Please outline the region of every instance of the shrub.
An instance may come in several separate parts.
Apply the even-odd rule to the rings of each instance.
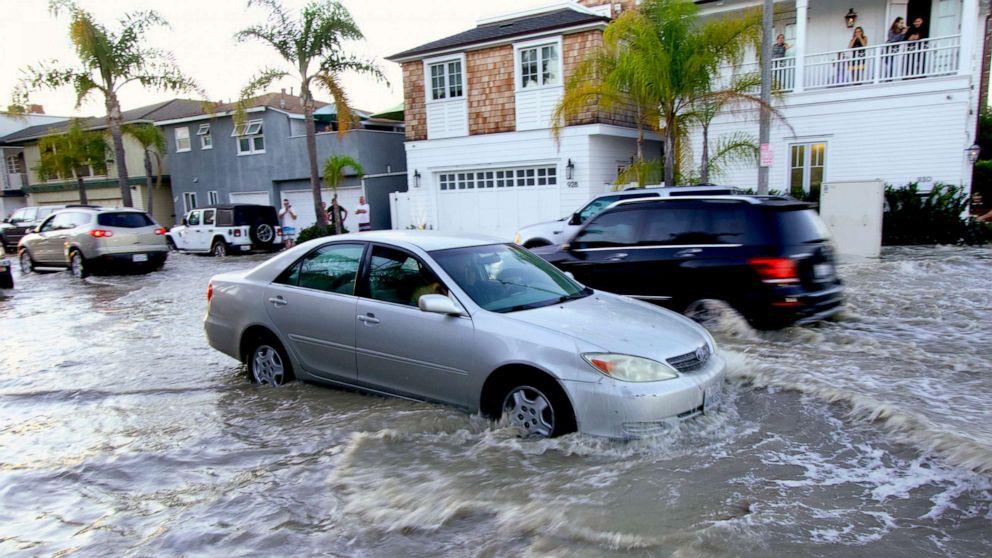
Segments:
[[[322,227],[318,224],[302,229],[299,234],[296,241],[298,243],[302,243],[312,239],[319,238],[336,234],[333,222],[326,227]],[[349,231],[344,227],[342,227],[343,233],[347,233]]]
[[[983,244],[992,240],[992,227],[974,220],[962,218],[968,208],[969,198],[962,187],[937,183],[929,193],[920,193],[915,182],[903,187],[887,186],[885,192],[887,208],[883,221],[883,245],[954,244]]]

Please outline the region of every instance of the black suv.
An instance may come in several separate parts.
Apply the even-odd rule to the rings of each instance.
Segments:
[[[538,248],[534,252],[588,286],[653,302],[681,312],[694,313],[703,300],[716,299],[729,303],[757,328],[767,329],[824,319],[839,311],[843,302],[842,284],[835,272],[833,254],[827,229],[809,204],[785,197],[729,196],[634,200],[619,202],[587,222],[568,245]]]

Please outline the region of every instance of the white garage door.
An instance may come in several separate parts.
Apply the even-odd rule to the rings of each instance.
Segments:
[[[311,189],[306,190],[283,190],[282,195],[283,199],[288,199],[297,215],[297,230],[311,226],[317,222]],[[349,213],[344,225],[351,232],[357,232],[357,219],[351,215],[358,204],[358,200],[362,193],[361,187],[350,187],[348,188],[338,188],[338,203],[344,207]],[[330,203],[333,193],[330,189],[321,189],[322,199],[325,206]]]
[[[265,205],[274,205],[270,199],[270,194],[267,192],[232,192],[230,195],[230,203],[239,203]]]
[[[437,175],[438,191],[438,229],[448,232],[464,232],[489,234],[511,240],[514,234],[520,227],[535,223],[560,218],[560,195],[556,166],[546,166],[521,168],[446,172]]]

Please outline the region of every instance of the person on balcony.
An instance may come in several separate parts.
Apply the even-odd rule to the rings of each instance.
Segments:
[[[848,45],[848,49],[852,49],[852,60],[849,64],[850,77],[850,81],[855,84],[865,81],[866,69],[865,59],[866,55],[866,48],[868,45],[868,39],[864,33],[863,28],[859,26],[855,28],[851,39]]]
[[[897,44],[904,41],[907,29],[903,17],[897,17],[893,22],[888,32],[886,44],[892,46],[887,46],[884,53],[884,77],[890,79],[894,77],[898,64],[892,62],[896,58],[901,47]]]
[[[779,34],[776,39],[776,41],[772,49],[772,60],[778,59],[785,58],[787,51],[791,46],[786,43],[784,34]]]
[[[926,47],[926,40],[928,37],[924,25],[924,19],[921,17],[916,17],[913,22],[913,25],[907,29],[904,38],[906,45],[905,75],[908,77],[922,77],[926,70],[926,60],[924,51]]]

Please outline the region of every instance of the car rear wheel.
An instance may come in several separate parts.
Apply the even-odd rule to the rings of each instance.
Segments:
[[[86,278],[89,272],[85,259],[79,250],[73,250],[70,254],[70,270],[73,276],[80,279]]]
[[[168,237],[167,236],[166,240],[168,248],[171,251],[176,251],[177,247],[175,243],[172,238]]]
[[[512,387],[507,391],[502,404],[503,416],[511,425],[524,431],[527,437],[549,438],[559,436],[576,431],[576,423],[573,411],[562,389],[551,381],[538,377],[512,383]]]
[[[287,355],[279,342],[268,336],[264,336],[257,339],[250,349],[247,355],[247,364],[250,377],[253,382],[266,385],[279,386],[286,384],[293,379],[292,367]]]
[[[30,273],[34,271],[35,267],[35,263],[27,249],[23,249],[19,257],[20,267],[22,273]]]
[[[211,254],[216,257],[223,257],[227,256],[228,252],[227,245],[223,240],[214,240],[211,250]]]

